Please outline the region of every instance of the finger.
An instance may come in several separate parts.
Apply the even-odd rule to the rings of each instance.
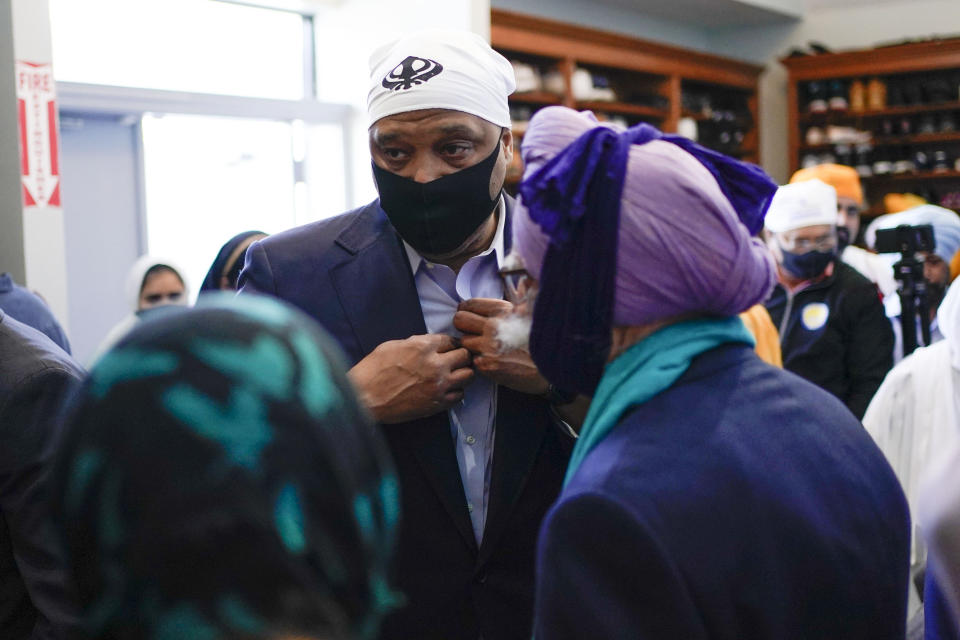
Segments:
[[[445,393],[443,399],[442,404],[444,409],[448,409],[457,405],[463,400],[464,394],[463,390],[452,390]]]
[[[456,311],[453,320],[454,327],[460,331],[466,333],[479,335],[483,333],[484,327],[487,321],[486,317],[467,311]]]
[[[462,368],[454,371],[448,378],[448,391],[453,390],[461,390],[470,384],[475,376],[473,369],[469,368]]]
[[[478,356],[474,358],[473,364],[476,371],[487,374],[495,370],[497,362],[496,359],[482,356]]]
[[[513,305],[509,302],[504,300],[485,298],[473,298],[462,302],[458,305],[458,309],[464,311],[468,311],[484,317],[496,317],[511,312]]]
[[[482,336],[470,335],[464,337],[461,341],[463,348],[465,348],[475,355],[483,353],[486,344],[485,340]]]
[[[430,343],[435,348],[437,353],[445,353],[460,348],[460,340],[445,334],[429,334]]]
[[[441,362],[441,366],[448,368],[451,371],[471,366],[472,362],[472,353],[467,349],[462,347],[457,349],[440,354]]]

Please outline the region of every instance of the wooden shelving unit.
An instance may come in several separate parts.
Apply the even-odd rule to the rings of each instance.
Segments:
[[[799,121],[806,124],[821,123],[829,119],[836,121],[847,121],[861,119],[892,117],[953,110],[960,110],[960,102],[947,101],[928,104],[895,106],[879,110],[866,110],[859,112],[845,112],[803,113],[799,114]]]
[[[814,159],[832,155],[860,168],[869,208],[863,215],[868,218],[882,213],[882,199],[887,193],[908,191],[923,196],[937,205],[946,195],[960,192],[960,40],[951,39],[828,54],[781,59],[788,71],[788,147],[791,172]],[[885,88],[887,104],[882,108],[854,110],[852,103],[843,111],[810,112],[809,103],[810,83],[819,82],[828,85],[836,81],[847,88],[857,80],[867,89],[870,81],[880,81]],[[806,144],[808,130],[815,127],[825,132],[832,126],[849,127],[869,134],[869,141]],[[934,171],[931,165],[917,165],[914,170],[868,175],[876,164],[901,160],[908,164],[919,154],[940,154],[940,168]],[[935,123],[937,132],[917,133],[923,120]],[[938,83],[947,90],[931,91],[932,83]],[[901,99],[892,99],[894,89]]]
[[[491,13],[491,39],[493,47],[510,59],[533,65],[540,71],[561,73],[563,81],[563,95],[540,91],[513,94],[511,104],[528,108],[531,113],[544,106],[559,104],[580,110],[592,110],[599,118],[620,117],[629,123],[648,122],[667,132],[675,132],[682,117],[695,120],[701,133],[700,143],[759,164],[758,78],[762,67],[742,62],[574,25],[502,10],[494,9]],[[617,96],[615,101],[577,100],[571,79],[578,68],[606,78]],[[712,144],[705,132],[717,130],[721,126],[739,129],[740,136],[723,145]],[[712,105],[712,109],[698,110],[683,107],[685,93],[706,97],[701,102]],[[732,110],[731,104],[739,106],[738,119],[731,125],[729,120],[720,123],[714,114]],[[517,180],[523,168],[516,164],[507,177]],[[522,137],[524,129],[522,122],[514,129],[515,136]]]

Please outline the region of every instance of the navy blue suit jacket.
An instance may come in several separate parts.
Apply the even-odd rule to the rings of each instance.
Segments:
[[[896,477],[862,426],[836,398],[795,375],[763,364],[747,346],[727,345],[701,355],[672,387],[631,412],[586,459],[545,519],[538,548],[536,640],[600,638],[608,639],[871,639],[904,638],[909,561],[910,515]]]
[[[85,373],[65,352],[39,331],[13,319],[0,310],[0,637],[4,640],[65,640],[79,635],[78,604],[57,529],[49,510],[48,485],[52,460],[59,440],[62,424],[61,410],[68,395]]]
[[[482,545],[478,548],[471,524],[446,412],[382,429],[392,452],[401,483],[402,517],[393,575],[395,585],[405,594],[408,605],[386,620],[381,637],[403,639],[485,640],[528,639],[532,625],[535,540],[541,519],[560,489],[572,442],[555,424],[546,401],[499,386],[489,508]],[[401,240],[376,202],[332,219],[310,224],[256,242],[249,248],[240,278],[241,292],[255,291],[276,296],[312,315],[339,342],[352,366],[384,342],[427,333],[413,277]],[[506,239],[509,243],[512,201],[507,199]]]

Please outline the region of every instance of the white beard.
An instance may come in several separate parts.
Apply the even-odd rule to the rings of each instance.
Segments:
[[[505,353],[516,350],[529,351],[529,342],[532,325],[532,316],[512,313],[499,319],[497,324],[496,337],[500,346],[500,353]]]

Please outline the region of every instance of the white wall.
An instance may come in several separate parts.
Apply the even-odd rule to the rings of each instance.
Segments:
[[[625,7],[613,6],[589,0],[513,0],[493,0],[489,3],[494,8],[539,16],[544,18],[591,28],[622,33],[630,36],[691,49],[709,51],[710,44],[707,30],[696,26],[646,15]]]
[[[787,139],[786,69],[777,61],[793,47],[806,45],[811,40],[822,43],[833,50],[867,48],[882,43],[960,31],[960,3],[956,0],[900,0],[841,7],[820,8],[814,7],[808,10],[802,22],[794,25],[761,28],[721,30],[711,34],[709,46],[717,54],[735,57],[767,65],[761,80],[761,156],[764,167],[774,178],[782,182],[789,178]]]
[[[19,283],[42,294],[65,331],[69,333],[68,316],[67,272],[65,258],[64,212],[61,206],[42,203],[38,206],[25,207],[21,200],[18,175],[16,191],[9,193],[13,181],[4,181],[0,201],[7,215],[15,215],[14,211],[22,211],[22,226],[0,224],[0,234],[20,234],[22,240],[25,281]],[[11,11],[11,19],[0,24],[0,38],[7,40],[12,36],[14,60],[39,64],[51,64],[52,58],[48,0],[13,0],[0,5],[0,10]],[[7,156],[8,164],[10,156],[19,157],[17,140],[10,140],[8,131],[0,140],[3,145],[1,153]],[[3,110],[16,109],[16,100],[0,105]],[[19,271],[14,264],[8,269],[16,276]],[[9,59],[0,59],[0,64],[10,64]],[[7,47],[1,58],[5,58],[9,51]],[[8,170],[10,165],[4,165],[0,169]]]

